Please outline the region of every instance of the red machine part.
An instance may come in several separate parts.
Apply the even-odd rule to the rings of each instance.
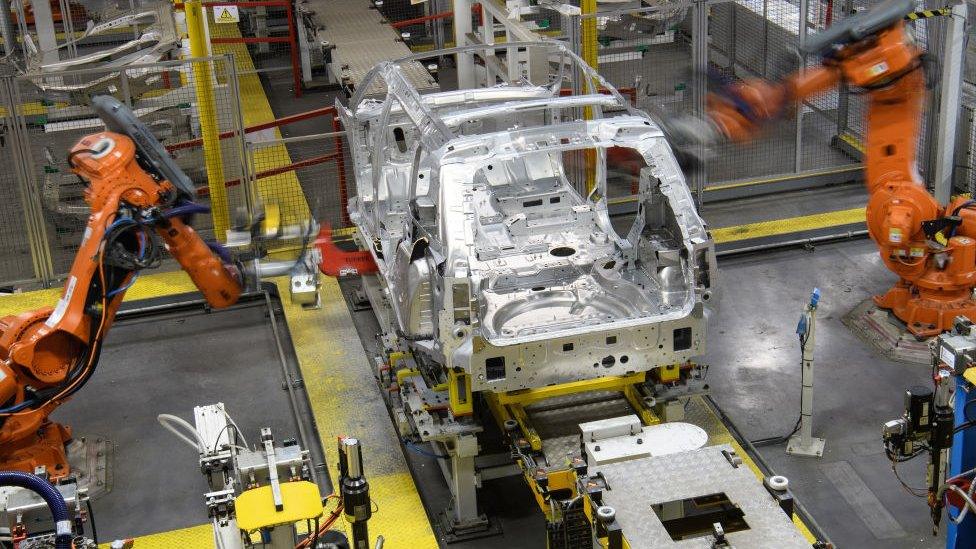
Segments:
[[[946,490],[945,493],[946,504],[956,509],[961,509],[965,506],[965,502],[959,494],[953,490]],[[972,479],[964,478],[960,478],[958,479],[951,479],[947,480],[947,484],[949,483],[953,484],[963,491],[968,493],[972,483]]]
[[[325,225],[321,228],[315,243],[321,254],[320,270],[324,274],[334,277],[357,274],[361,275],[378,272],[378,268],[370,252],[361,250],[353,251],[343,250],[336,245],[332,237],[332,230],[330,226]]]

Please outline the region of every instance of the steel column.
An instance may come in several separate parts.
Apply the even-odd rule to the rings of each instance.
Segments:
[[[957,122],[960,109],[959,100],[962,72],[965,61],[966,47],[965,24],[967,16],[967,4],[963,2],[952,6],[952,15],[945,18],[941,56],[942,79],[939,88],[939,108],[935,128],[934,143],[930,143],[930,156],[935,197],[939,204],[944,206],[948,204],[953,186],[953,175]]]
[[[4,55],[8,56],[17,51],[16,37],[11,18],[11,8],[9,0],[0,0],[0,36],[3,40]]]
[[[21,99],[19,91],[19,79],[13,75],[13,68],[9,65],[0,65],[0,93],[6,100],[5,108],[8,114],[10,137],[14,150],[11,154],[18,183],[18,191],[24,218],[24,226],[32,259],[34,275],[45,287],[50,286],[55,276],[40,199],[40,192],[35,181],[33,167],[31,163],[33,159],[25,121],[20,111]]]
[[[233,54],[228,53],[221,56],[226,72],[226,78],[229,96],[236,99],[229,101],[233,108],[230,118],[238,155],[241,160],[240,165],[240,180],[245,182],[245,206],[247,210],[248,217],[252,219],[260,202],[260,198],[256,181],[250,177],[252,167],[247,155],[244,118],[241,102],[240,83]]]
[[[842,83],[838,91],[838,104],[836,124],[837,128],[837,135],[844,133],[848,130],[848,121],[850,106],[850,92],[846,85]],[[852,12],[854,4],[853,0],[843,0],[842,5],[843,13],[848,14]]]
[[[480,518],[477,506],[477,483],[474,462],[475,455],[465,449],[472,445],[472,441],[463,439],[473,438],[470,434],[459,437],[457,450],[451,453],[451,466],[453,481],[452,487],[454,520],[460,525],[483,522]]]
[[[469,0],[453,0],[454,22],[454,33],[455,45],[460,47],[468,44],[467,35],[473,31],[471,12],[473,2]],[[459,89],[467,89],[474,88],[476,83],[473,52],[456,54],[457,81]]]
[[[494,27],[495,23],[493,15],[490,11],[486,10],[482,12],[481,38],[484,45],[494,45],[495,41],[494,36]],[[488,87],[494,86],[496,82],[496,77],[504,75],[496,75],[492,69],[492,64],[489,59],[495,56],[494,49],[486,48],[483,53],[485,76],[485,86]]]
[[[58,46],[51,7],[49,2],[45,1],[35,1],[31,3],[33,10],[35,28],[38,40],[37,46],[40,51],[40,56],[43,64],[55,63],[60,60],[57,46]]]
[[[802,52],[806,41],[808,29],[809,0],[799,0],[798,13],[798,41],[797,45],[798,49],[798,71],[801,75],[806,70],[806,56]],[[796,106],[796,118],[794,170],[798,174],[802,169],[802,139],[803,115],[804,101],[799,101]]]
[[[65,36],[65,43],[68,45],[67,50],[68,57],[73,58],[77,57],[77,44],[75,41],[75,33],[70,4],[69,0],[59,0],[62,17],[62,29]]]
[[[288,32],[294,91],[294,96],[298,98],[302,97],[302,91],[301,64],[299,60],[297,36],[295,21],[295,14],[293,10],[293,5],[291,1],[286,1],[284,4],[288,25]]]
[[[434,39],[435,48],[439,50],[446,48],[446,43],[445,22],[444,18],[436,18],[431,25]],[[443,8],[443,0],[429,0],[430,8],[430,14],[433,15],[445,11]],[[444,65],[443,58],[439,58],[438,63],[439,67]]]
[[[693,115],[703,119],[706,115],[708,55],[708,6],[706,0],[697,0],[693,6],[692,21],[692,61],[694,74],[692,83],[693,103]],[[704,189],[707,178],[706,168],[703,166],[691,172],[692,185],[694,189],[696,202],[699,206],[702,204]],[[700,159],[705,157],[704,144],[698,144],[698,152]]]

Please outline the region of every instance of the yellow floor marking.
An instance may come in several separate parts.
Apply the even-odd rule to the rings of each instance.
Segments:
[[[771,178],[754,179],[707,186],[704,190],[705,194],[711,191],[723,190],[727,189],[761,185],[803,178],[859,171],[863,169],[863,165],[858,164],[837,169],[814,172],[808,172],[800,174],[770,177]]]
[[[856,223],[865,221],[865,210],[862,206],[846,210],[827,212],[791,218],[766,221],[729,227],[713,229],[711,233],[716,243],[724,243],[799,232]]]
[[[213,539],[213,531],[211,525],[207,524],[142,536],[135,538],[134,549],[213,549],[215,545]],[[99,544],[99,549],[109,549],[111,542]]]
[[[837,138],[845,142],[853,148],[859,152],[863,154],[865,151],[864,145],[862,143],[859,139],[850,133],[845,132],[838,135]]]
[[[140,277],[126,293],[125,302],[196,291],[196,288],[184,271],[175,271],[174,272],[156,273]],[[62,285],[53,288],[5,295],[0,296],[0,316],[14,315],[46,306],[54,307],[62,292]]]
[[[369,525],[371,536],[383,535],[387,546],[424,549],[438,547],[428,519],[401,451],[396,433],[374,379],[370,359],[366,356],[336,279],[325,278],[321,292],[323,307],[318,310],[307,311],[283,298],[282,304],[319,434],[324,446],[331,477],[336,480],[337,437],[341,435],[354,436],[363,441],[365,469],[376,507]],[[288,293],[288,279],[279,279],[278,285],[283,297]]]

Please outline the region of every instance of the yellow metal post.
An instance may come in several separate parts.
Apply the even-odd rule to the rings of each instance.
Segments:
[[[517,422],[530,446],[535,451],[541,451],[543,444],[541,437],[532,424],[526,412],[522,406],[518,404],[506,405],[505,407],[511,417]]]
[[[642,396],[638,391],[635,385],[628,385],[623,388],[623,393],[627,401],[638,415],[644,425],[653,425],[660,424],[661,420],[647,405],[644,401]]]
[[[473,412],[473,403],[472,399],[470,378],[468,374],[458,368],[453,369],[449,369],[447,373],[448,384],[449,406],[452,414],[456,416],[465,415],[471,415]]]
[[[598,70],[598,34],[596,14],[597,10],[597,0],[580,0],[581,16],[580,20],[581,28],[581,58],[595,70]],[[584,156],[586,175],[586,188],[588,194],[592,192],[596,184],[596,166],[597,158],[595,149],[585,149]],[[584,107],[584,120],[593,120],[593,111],[591,107]],[[587,94],[587,87],[596,84],[592,81],[582,83],[581,91]]]
[[[597,20],[595,16],[597,9],[597,0],[581,0],[580,4],[581,14],[580,25],[581,23],[581,44],[580,49],[583,60],[595,70],[598,70],[598,39]]]
[[[225,239],[229,223],[228,206],[223,169],[222,154],[216,112],[216,102],[214,94],[214,82],[209,62],[192,61],[194,84],[202,136],[213,223],[216,237],[221,240]],[[194,59],[204,58],[209,55],[204,24],[205,13],[202,8],[200,0],[188,0],[184,4],[191,54]]]

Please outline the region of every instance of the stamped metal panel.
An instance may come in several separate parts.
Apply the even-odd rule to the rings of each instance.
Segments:
[[[727,534],[727,538],[734,547],[774,547],[778,549],[801,548],[808,549],[810,545],[748,467],[744,465],[734,468],[721,451],[734,451],[728,444],[675,454],[603,465],[592,468],[591,473],[601,472],[605,477],[611,489],[604,492],[604,502],[616,510],[616,517],[632,549],[658,549],[670,547],[711,549],[714,539],[711,535],[674,542],[651,507],[655,504],[724,492],[730,500],[744,511],[744,518],[750,529]]]

